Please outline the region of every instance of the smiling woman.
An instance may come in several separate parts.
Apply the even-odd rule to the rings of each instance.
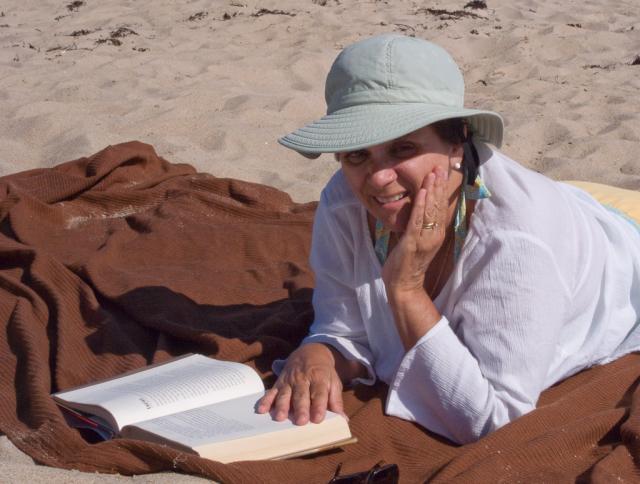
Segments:
[[[389,385],[386,412],[417,423],[458,443],[472,442],[535,408],[541,391],[588,366],[606,363],[640,348],[640,231],[621,213],[608,209],[579,188],[554,181],[527,169],[499,152],[503,129],[502,118],[494,112],[463,108],[464,84],[456,64],[442,48],[421,39],[383,34],[347,46],[334,62],[326,82],[327,116],[280,139],[282,144],[312,158],[323,152],[334,153],[341,167],[325,187],[315,217],[311,256],[316,282],[313,299],[315,318],[309,335],[287,360],[273,363],[279,379],[261,400],[258,412],[273,410],[276,419],[285,419],[291,410],[298,425],[322,420],[327,408],[342,413],[342,384],[373,383],[377,377]]]

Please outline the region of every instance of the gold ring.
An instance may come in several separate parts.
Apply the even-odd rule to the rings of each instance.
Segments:
[[[439,226],[437,222],[429,222],[422,225],[422,229],[428,230],[432,230]]]

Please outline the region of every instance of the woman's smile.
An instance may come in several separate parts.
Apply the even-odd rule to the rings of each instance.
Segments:
[[[404,191],[406,192],[402,192],[395,195],[387,196],[376,196],[372,197],[382,206],[386,205],[399,201],[408,196],[408,192]]]

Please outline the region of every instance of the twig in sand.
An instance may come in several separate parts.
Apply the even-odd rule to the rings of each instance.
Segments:
[[[114,46],[121,46],[123,42],[119,39],[134,35],[140,35],[132,29],[125,27],[120,27],[111,32],[107,38],[101,38],[95,41],[96,44],[110,44]]]
[[[293,17],[297,15],[294,13],[289,12],[281,10],[274,10],[263,8],[261,8],[256,12],[250,15],[253,17],[259,17],[265,15],[284,15]]]
[[[52,60],[57,57],[59,57],[70,51],[92,51],[95,49],[84,47],[78,47],[75,43],[69,46],[57,46],[46,50],[45,53],[46,53],[45,58],[47,60]],[[52,52],[55,55],[49,56]]]
[[[63,53],[67,51],[73,50],[77,50],[77,46],[74,42],[73,44],[65,46],[60,46],[60,45],[50,48],[45,51],[45,53],[48,53],[58,51],[62,51]]]
[[[590,65],[585,65],[581,67],[584,69],[595,69],[610,70],[614,68],[614,65],[610,64],[611,65],[606,65],[592,64]]]
[[[407,24],[395,23],[394,25],[402,32],[406,32],[408,31],[415,32],[415,28]]]
[[[192,22],[197,20],[201,20],[208,16],[208,12],[204,11],[201,11],[194,14],[187,18],[187,21],[191,21]]]
[[[93,31],[85,29],[80,29],[82,30],[78,30],[74,31],[70,34],[68,36],[76,37],[83,36],[87,35],[95,31]]]
[[[139,35],[138,33],[133,30],[126,27],[119,27],[119,28],[111,32],[110,37],[113,38],[123,38],[132,35]]]
[[[70,11],[78,11],[79,7],[80,7],[86,4],[83,0],[74,0],[74,1],[66,5],[66,8]]]
[[[436,16],[441,20],[456,20],[465,17],[477,18],[478,19],[482,17],[474,13],[462,10],[456,10],[452,11],[443,9],[422,8],[415,11],[415,13],[425,13]]]
[[[479,9],[487,9],[487,5],[485,1],[481,0],[473,0],[465,4],[464,8]]]
[[[119,39],[110,37],[108,38],[102,38],[95,41],[96,44],[106,44],[108,43],[115,46],[119,46],[123,44],[122,43]]]

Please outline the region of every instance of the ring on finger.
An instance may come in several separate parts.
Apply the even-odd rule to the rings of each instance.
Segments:
[[[438,227],[438,223],[436,222],[427,222],[422,225],[422,229],[429,230],[433,230]]]

